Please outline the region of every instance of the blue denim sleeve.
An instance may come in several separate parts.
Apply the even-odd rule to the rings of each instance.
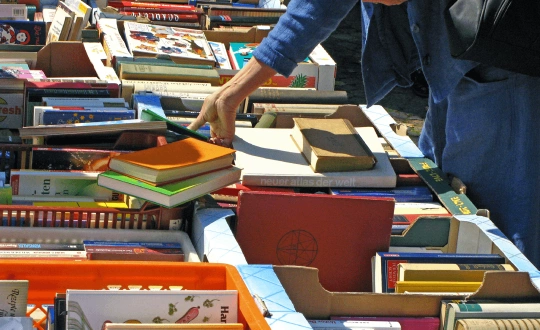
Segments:
[[[308,56],[315,46],[326,39],[337,27],[341,21],[359,0],[340,0],[336,1],[322,0],[291,0],[286,12],[280,19],[274,28],[254,51],[253,55],[260,61],[271,67],[284,76],[288,76],[301,61]]]

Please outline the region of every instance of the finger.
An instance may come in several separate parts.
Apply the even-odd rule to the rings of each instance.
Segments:
[[[204,116],[200,115],[192,121],[187,127],[189,129],[193,130],[197,130],[205,124],[206,122],[203,117]]]

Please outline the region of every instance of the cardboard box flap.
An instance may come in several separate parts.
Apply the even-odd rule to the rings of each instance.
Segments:
[[[325,116],[325,118],[341,118],[348,119],[354,127],[373,127],[375,128],[369,119],[361,109],[361,108],[356,105],[343,105],[338,107],[336,111],[330,115]]]
[[[519,271],[513,272],[487,271],[484,275],[483,283],[479,289],[474,294],[470,295],[468,299],[474,299],[478,300],[483,299],[506,300],[510,299],[517,301],[530,301],[528,300],[540,301],[540,293],[531,281],[530,274],[526,272]]]
[[[320,284],[318,278],[318,270],[312,267],[292,266],[274,266],[274,270],[284,288],[295,307],[296,311],[303,313],[307,319],[326,319],[332,316],[352,316],[356,315],[369,316],[438,316],[440,312],[440,299],[451,299],[451,296],[429,295],[415,295],[357,292],[344,293],[330,292],[324,289]]]
[[[47,77],[71,77],[75,76],[82,77],[96,77],[97,75],[95,68],[88,57],[86,51],[82,42],[76,41],[72,42],[66,41],[60,42],[52,42],[42,48],[37,54],[36,69],[40,69],[45,73]]]
[[[224,43],[228,49],[230,42],[261,42],[263,38],[267,36],[271,29],[271,26],[255,26],[246,31],[243,30],[231,31],[205,30],[204,33],[208,41],[219,41]]]

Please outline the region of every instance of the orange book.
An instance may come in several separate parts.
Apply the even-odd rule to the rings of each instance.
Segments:
[[[108,165],[110,169],[119,173],[153,183],[158,184],[195,176],[204,173],[227,167],[232,165],[235,150],[213,144],[193,138],[189,137],[182,140],[156,147],[149,148],[142,150],[116,156],[111,158]]]

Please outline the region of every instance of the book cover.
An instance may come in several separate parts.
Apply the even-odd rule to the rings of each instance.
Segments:
[[[250,191],[240,191],[238,199],[236,233],[236,238],[248,264],[298,265],[318,268],[320,283],[326,290],[345,292],[371,292],[370,260],[377,251],[388,251],[394,203],[392,199],[377,199],[349,196],[335,196],[320,194]]]
[[[108,167],[109,159],[114,156],[131,151],[82,148],[56,147],[33,147],[31,153],[30,168],[38,170],[72,170],[95,171],[105,171]]]
[[[97,178],[100,171],[58,171],[36,170],[18,170],[12,169],[10,176],[10,181],[13,195],[21,195],[30,196],[34,195],[57,196],[87,196],[99,200],[113,200],[113,191],[97,185]]]
[[[92,10],[92,9],[86,2],[78,0],[64,0],[67,6],[73,10],[75,15],[73,23],[67,40],[75,41],[73,40],[81,40],[82,31],[88,24]]]
[[[128,20],[124,25],[125,36],[128,47],[134,56],[140,56],[155,57],[158,55],[165,55],[170,56],[170,59],[178,63],[193,64],[206,64],[216,66],[216,60],[202,30],[191,29],[133,22]]]
[[[362,127],[356,129],[378,161],[372,170],[364,171],[335,172],[315,173],[311,168],[290,137],[291,129],[242,128],[238,127],[233,142],[233,147],[236,151],[236,165],[243,168],[242,179],[242,184],[258,186],[316,187],[314,188],[347,187],[394,188],[396,183],[396,176],[389,159],[378,139],[376,132],[372,127]]]
[[[395,286],[395,293],[445,293],[461,295],[466,295],[474,293],[482,285],[482,281],[477,282],[461,281],[396,281]]]
[[[46,44],[57,41],[68,41],[69,33],[72,27],[73,23],[75,19],[75,12],[70,8],[62,1],[59,1],[53,19],[49,27],[46,42]]]
[[[104,187],[117,191],[122,192],[128,195],[141,198],[159,205],[167,207],[173,207],[195,199],[211,192],[238,181],[240,177],[241,169],[237,167],[231,166],[232,167],[214,171],[183,180],[161,186],[154,186],[140,181],[113,171],[108,171],[101,173],[98,177],[98,184]]]
[[[293,118],[294,126],[291,131],[291,136],[299,150],[309,163],[314,172],[338,172],[368,170],[372,169],[376,163],[376,159],[371,151],[362,138],[347,119],[327,119],[305,118]]]
[[[330,188],[330,193],[334,195],[364,196],[377,197],[387,197],[394,198],[398,202],[414,202],[418,203],[427,202],[433,202],[433,196],[430,190],[427,186],[402,186],[389,189],[375,189],[359,188],[355,189],[349,188]]]
[[[7,44],[14,45],[12,44],[27,45],[45,45],[47,36],[46,31],[46,26],[45,22],[16,20],[0,20],[0,44]]]
[[[449,264],[427,263],[402,263],[398,265],[398,281],[457,281],[482,282],[486,271],[513,271],[515,270],[513,266],[509,264]]]
[[[461,303],[450,302],[446,304],[446,312],[442,321],[443,330],[454,329],[457,320],[462,319],[484,319],[495,318],[502,319],[506,318],[511,319],[531,319],[540,318],[540,304],[536,303],[483,303],[471,301],[472,302],[459,302]]]
[[[398,265],[401,263],[447,263],[478,264],[505,264],[505,258],[497,254],[475,254],[453,253],[414,253],[378,252],[374,255],[372,268],[373,272],[373,292],[382,293],[395,291],[395,286],[398,276]]]
[[[184,139],[156,147],[149,148],[129,153],[122,154],[111,158],[109,164],[109,168],[117,172],[157,184],[194,176],[200,174],[227,167],[232,165],[235,151],[233,149],[220,146],[193,138],[188,137]]]
[[[7,317],[25,317],[27,308],[29,281],[27,280],[9,280],[5,279],[0,281],[0,319]]]
[[[370,321],[392,321],[397,322],[401,325],[401,330],[439,330],[440,322],[440,317],[398,317],[376,316],[372,317],[344,316],[334,316],[330,318],[333,320],[347,320]]]
[[[199,22],[200,18],[200,14],[192,11],[177,11],[162,9],[147,8],[133,7],[125,7],[119,10],[119,14],[124,15],[146,18],[159,24],[159,22]]]
[[[211,48],[213,52],[217,62],[220,69],[227,69],[232,70],[233,68],[231,64],[225,44],[221,42],[212,41],[208,41]]]
[[[66,293],[67,311],[66,321],[68,329],[103,329],[107,323],[233,323],[238,322],[238,292],[234,290],[160,290],[156,291],[148,290],[76,290],[68,289]]]
[[[28,10],[26,4],[18,3],[3,3],[0,7],[0,20],[28,20]]]
[[[134,110],[117,110],[97,109],[75,110],[44,109],[37,117],[37,122],[34,122],[35,125],[47,125],[70,124],[80,123],[101,122],[133,119],[135,118],[135,114]]]

